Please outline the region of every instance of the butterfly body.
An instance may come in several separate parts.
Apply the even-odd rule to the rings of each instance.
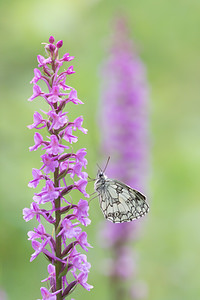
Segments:
[[[137,219],[145,215],[149,211],[149,207],[146,201],[145,196],[138,191],[133,189],[129,186],[117,180],[113,179],[109,179],[102,171],[98,171],[97,178],[95,182],[94,187],[99,196],[99,203],[105,218],[114,223],[118,223],[129,222],[135,219]]]

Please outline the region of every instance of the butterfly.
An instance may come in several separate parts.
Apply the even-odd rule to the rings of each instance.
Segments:
[[[138,191],[133,189],[129,186],[125,184],[120,181],[114,179],[110,179],[105,175],[103,171],[99,170],[97,174],[97,178],[94,184],[94,190],[98,193],[100,206],[102,211],[105,218],[114,223],[120,223],[129,222],[135,219],[137,219],[145,215],[149,210],[149,206],[146,201],[146,197]]]

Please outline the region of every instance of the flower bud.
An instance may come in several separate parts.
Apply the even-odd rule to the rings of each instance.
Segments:
[[[50,44],[53,44],[55,40],[53,36],[50,36],[49,41]]]
[[[49,44],[49,50],[52,52],[54,52],[56,48],[56,46],[52,44]]]
[[[61,48],[63,44],[63,41],[61,40],[57,42],[56,46],[57,48]]]

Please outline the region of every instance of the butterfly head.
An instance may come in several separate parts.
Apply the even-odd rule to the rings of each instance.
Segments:
[[[102,170],[98,170],[97,175],[97,181],[98,179],[103,181],[107,179],[107,177]]]
[[[106,181],[107,177],[103,172],[102,170],[98,170],[97,175],[97,176],[94,186],[94,187],[97,192],[99,188],[100,190],[104,185]]]

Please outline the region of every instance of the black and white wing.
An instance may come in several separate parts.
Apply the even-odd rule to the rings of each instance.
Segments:
[[[149,211],[149,207],[146,201],[145,196],[138,191],[133,189],[125,184],[117,180],[107,179],[104,188],[99,190],[99,198],[100,206],[105,217],[107,219],[114,223],[118,223],[129,222],[135,219],[137,219],[145,215]]]

